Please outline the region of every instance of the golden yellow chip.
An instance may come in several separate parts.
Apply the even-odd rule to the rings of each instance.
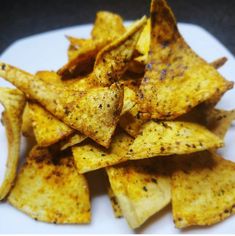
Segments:
[[[141,112],[150,113],[152,118],[161,119],[173,119],[189,111],[197,105],[211,98],[222,94],[233,87],[233,83],[225,80],[216,70],[213,66],[209,64],[199,57],[186,43],[178,31],[175,19],[171,10],[165,0],[153,0],[151,7],[151,38],[150,49],[148,57],[148,62],[146,66],[146,72],[141,84],[139,96],[141,107]]]
[[[26,137],[34,137],[34,133],[32,123],[30,112],[30,110],[28,104],[29,103],[26,103],[22,116],[22,134]]]
[[[120,207],[123,215],[126,219],[131,228],[136,228],[143,224],[148,218],[169,204],[171,199],[171,195],[170,176],[164,173],[165,169],[164,162],[159,158],[158,161],[150,162],[148,160],[144,162],[133,162],[125,163],[121,165],[106,168],[111,186],[112,189]]]
[[[2,120],[6,130],[7,139],[8,143],[8,155],[7,159],[6,168],[3,181],[0,186],[0,200],[4,199],[9,192],[13,185],[16,175],[18,165],[20,149],[21,126],[22,124],[22,114],[24,109],[25,103],[25,98],[23,94],[19,90],[0,87],[0,102],[3,106],[5,110],[2,115]]]
[[[65,140],[60,143],[60,147],[61,145],[60,149],[63,150],[64,150],[70,147],[80,143],[86,139],[88,137],[80,133],[76,133],[74,134],[70,137],[69,137]]]
[[[127,160],[126,153],[129,147],[133,140],[131,137],[123,132],[120,132],[113,136],[112,142],[109,149],[106,149],[98,145],[93,142],[85,142],[79,145],[72,147],[73,156],[74,158],[75,164],[79,173],[83,173],[91,171],[102,168],[108,166],[120,163]]]
[[[132,107],[134,107],[137,101],[137,99],[136,92],[132,89],[126,86],[124,86],[124,95],[123,106],[121,114],[122,115],[132,109]]]
[[[120,218],[123,217],[121,209],[119,204],[118,204],[116,196],[115,196],[111,187],[110,185],[108,188],[108,195],[110,199],[111,204],[113,209],[114,214],[116,218]]]
[[[19,174],[15,185],[8,198],[9,202],[18,209],[24,212],[33,218],[45,222],[65,224],[85,223],[89,223],[91,216],[90,210],[89,189],[85,177],[77,173],[75,166],[74,168],[73,158],[68,156],[57,159],[52,161],[53,158],[46,148],[33,150],[31,155],[27,159]]]
[[[223,146],[223,141],[218,137],[204,127],[195,123],[175,121],[171,121],[157,122],[151,121],[145,124],[144,124],[140,133],[129,148],[128,155],[129,159],[140,159],[153,157],[158,156],[163,156],[177,154],[187,154],[204,150],[212,148],[218,148]]]
[[[111,87],[96,87],[84,92],[67,89],[60,85],[45,82],[39,78],[14,67],[0,62],[0,76],[12,83],[31,98],[39,102],[42,106],[56,117],[72,128],[84,134],[103,146],[108,147],[111,141],[111,138],[114,132],[119,119],[123,104],[123,88],[114,83]]]
[[[119,123],[120,127],[126,131],[127,133],[133,137],[136,137],[138,134],[142,126],[149,118],[149,117],[145,115],[145,116],[139,112],[139,105],[137,104],[120,117]]]
[[[112,40],[120,36],[126,32],[125,27],[124,27],[122,18],[118,15],[111,12],[105,11],[99,11],[98,13],[97,11],[95,22],[91,33],[93,41],[94,40],[105,40],[109,39]]]
[[[206,124],[209,129],[219,137],[221,138],[225,138],[224,137],[231,124],[235,119],[235,110],[228,110],[230,111],[215,109],[211,109],[213,110],[208,110],[206,117]]]
[[[173,174],[172,181],[172,201],[174,222],[178,228],[183,228],[195,225],[209,225],[217,223],[228,217],[235,212],[235,163],[224,159],[216,154],[212,154],[206,151],[201,153],[196,153],[190,156],[181,157],[178,164],[180,169]]]
[[[132,27],[122,36],[101,50],[97,56],[94,68],[93,79],[96,84],[104,86],[108,86],[117,81],[118,81],[127,69],[128,67],[128,63],[132,58],[133,53],[138,39],[141,33],[146,22],[146,17],[143,18],[134,23]]]
[[[31,117],[34,132],[37,143],[40,146],[45,146],[43,147],[49,146],[67,137],[73,133],[74,133],[74,130],[56,118],[54,116],[39,105],[35,103],[31,102],[29,102],[30,115]]]
[[[142,32],[136,45],[136,49],[140,54],[147,55],[149,51],[150,45],[150,29],[151,25],[150,24],[150,20],[148,19],[147,23],[144,28]]]

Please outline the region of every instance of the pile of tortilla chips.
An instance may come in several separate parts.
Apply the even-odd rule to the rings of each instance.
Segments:
[[[147,219],[172,203],[173,219],[176,227],[182,228],[194,225],[211,225],[223,220],[235,212],[235,164],[218,155],[215,151],[224,145],[224,136],[235,118],[235,110],[228,111],[216,109],[216,105],[226,91],[233,87],[233,83],[225,79],[217,70],[226,62],[226,58],[220,58],[209,64],[198,56],[189,46],[179,32],[174,15],[165,0],[152,0],[149,20],[145,16],[125,28],[122,18],[118,15],[104,11],[97,13],[90,39],[76,38],[69,35],[68,63],[56,72],[48,71],[40,71],[33,75],[5,63],[0,63],[0,76],[14,85],[17,89],[0,88],[0,101],[4,106],[3,122],[6,127],[9,147],[7,168],[4,181],[0,189],[0,199],[6,199],[15,207],[37,220],[54,223],[74,224],[89,223],[91,219],[89,188],[85,173],[101,169],[105,172],[110,184],[107,188],[116,217],[125,217],[130,227],[136,228],[143,224]],[[18,174],[16,170],[18,165],[20,146],[20,132],[30,139],[34,139],[35,143]]]

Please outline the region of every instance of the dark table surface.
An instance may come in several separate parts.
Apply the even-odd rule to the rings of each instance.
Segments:
[[[49,0],[45,1],[29,0],[0,0],[0,54],[12,43],[18,39],[42,32],[60,28],[93,22],[97,10],[109,10],[121,14],[125,20],[135,19],[147,13],[148,15],[150,0],[64,0]],[[168,0],[174,11],[178,21],[183,22],[196,24],[201,26],[210,32],[215,36],[235,55],[235,0]]]

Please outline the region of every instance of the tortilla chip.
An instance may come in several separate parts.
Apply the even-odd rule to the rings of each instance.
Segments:
[[[116,218],[120,218],[123,217],[122,212],[120,206],[117,201],[117,199],[113,192],[112,188],[109,185],[108,190],[108,195],[110,199],[111,204],[113,209],[114,214]]]
[[[211,109],[213,110],[208,110],[206,117],[206,125],[208,128],[209,129],[219,137],[222,139],[223,139],[225,135],[232,123],[235,119],[235,110],[231,110],[229,111],[217,109]]]
[[[123,88],[114,83],[111,87],[99,87],[93,88],[85,92],[70,90],[72,89],[67,89],[62,86],[56,84],[48,83],[21,70],[6,64],[0,63],[0,76],[13,84],[32,99],[37,101],[47,110],[60,120],[72,128],[86,135],[104,147],[108,147],[120,116],[123,104]]]
[[[77,173],[76,169],[74,166],[73,160],[70,156],[62,157],[58,160],[52,160],[54,157],[49,153],[47,149],[39,149],[36,151],[32,151],[33,153],[28,157],[26,162],[22,168],[16,182],[15,186],[9,195],[8,200],[13,206],[29,215],[31,217],[37,220],[52,223],[68,224],[83,223],[89,223],[91,216],[90,210],[89,189],[85,177]]]
[[[101,40],[99,39],[105,40],[109,39],[112,40],[119,37],[120,36],[126,32],[125,27],[124,27],[122,18],[118,15],[111,12],[105,11],[99,11],[98,13],[97,11],[95,22],[91,33],[93,41],[94,40]]]
[[[121,131],[113,137],[112,142],[109,149],[106,149],[98,145],[93,142],[85,142],[79,145],[72,147],[73,156],[74,158],[75,164],[79,173],[84,173],[98,169],[108,166],[120,163],[127,160],[126,153],[129,147],[133,140],[130,136]]]
[[[65,140],[61,142],[60,147],[61,145],[60,149],[63,150],[64,150],[70,147],[80,143],[86,139],[87,137],[84,135],[80,133],[76,133],[74,134],[70,137],[69,137]]]
[[[19,158],[20,146],[21,129],[22,121],[22,114],[24,109],[25,103],[25,98],[23,94],[19,91],[15,89],[6,88],[0,87],[0,102],[3,106],[5,110],[4,110],[2,118],[6,131],[7,138],[8,144],[8,155],[7,159],[6,168],[3,181],[0,186],[0,200],[4,199],[11,189],[13,185],[16,175]]]
[[[121,165],[106,168],[111,186],[114,193],[120,206],[123,215],[126,219],[131,228],[136,228],[143,224],[148,218],[162,209],[168,204],[169,204],[171,199],[171,195],[170,176],[164,173],[165,168],[164,163],[160,158],[158,161],[150,162],[147,161],[143,162],[133,162],[125,163]]]
[[[233,83],[225,80],[217,71],[214,67],[209,64],[199,57],[186,43],[178,31],[175,19],[171,10],[165,0],[153,0],[151,7],[151,40],[150,49],[148,57],[148,63],[146,67],[146,72],[140,87],[139,100],[141,105],[140,112],[150,113],[152,118],[159,119],[173,119],[189,111],[194,107],[212,97],[222,94],[233,87]]]
[[[200,153],[197,153],[192,156],[184,157],[180,158],[179,163],[180,169],[173,174],[172,179],[172,201],[174,222],[178,228],[183,228],[194,225],[210,225],[221,221],[235,212],[235,163],[222,158],[216,154],[212,154],[208,152],[204,152]]]
[[[89,39],[78,38],[76,37],[70,36],[66,36],[66,37],[70,43],[70,45],[77,49],[78,49],[85,45]]]
[[[227,61],[228,59],[226,57],[223,57],[219,58],[216,60],[210,63],[214,68],[218,69],[224,65]]]
[[[144,28],[142,32],[136,45],[136,49],[140,54],[147,55],[149,51],[150,45],[150,20],[148,19],[147,23]]]
[[[138,39],[146,22],[146,17],[139,20],[122,36],[101,50],[97,56],[94,68],[94,73],[93,77],[94,83],[104,86],[108,86],[117,81],[118,81],[127,69],[128,68],[128,64],[131,59]]]
[[[28,104],[29,103],[26,103],[22,116],[22,134],[26,137],[34,137],[34,133],[32,123],[30,112],[30,110]]]
[[[52,145],[74,133],[74,130],[56,118],[54,116],[39,105],[35,103],[29,102],[30,114],[31,118],[36,141],[37,141],[38,146],[46,147]]]
[[[58,70],[58,74],[63,78],[61,79],[67,79],[76,77],[78,75],[85,75],[91,72],[92,71],[96,56],[101,49],[106,46],[109,41],[88,39],[81,48],[77,51],[77,56],[75,52],[71,55],[70,56],[72,60],[71,60],[61,68]]]
[[[136,92],[130,88],[126,86],[124,86],[124,95],[123,106],[121,114],[122,115],[128,111],[132,109],[131,108],[135,106],[136,102]]]
[[[149,117],[145,115],[145,116],[139,112],[139,107],[137,103],[135,106],[131,108],[131,109],[121,116],[119,122],[119,126],[127,132],[130,136],[135,137],[139,134],[140,129],[145,122],[149,119]]]
[[[131,159],[140,159],[153,157],[158,156],[163,156],[177,154],[187,154],[204,150],[212,148],[218,148],[223,146],[223,141],[218,137],[204,127],[195,123],[175,121],[170,121],[158,122],[150,121],[142,126],[141,132],[136,138],[130,147],[129,146],[128,157]]]

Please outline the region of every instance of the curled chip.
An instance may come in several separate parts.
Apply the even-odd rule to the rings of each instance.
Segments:
[[[31,152],[20,172],[15,185],[8,198],[9,202],[18,209],[24,212],[33,218],[44,222],[66,224],[85,223],[89,223],[91,215],[90,210],[89,189],[85,177],[82,175],[78,174],[74,165],[72,157],[68,156],[53,157],[45,148],[40,149],[36,146]]]
[[[127,160],[126,153],[133,140],[130,136],[121,131],[113,136],[112,142],[109,149],[106,149],[98,145],[93,142],[83,142],[82,144],[72,147],[73,156],[74,158],[75,164],[79,173],[83,173],[102,168],[108,166],[120,163]]]
[[[38,102],[56,117],[72,128],[79,131],[105,147],[108,147],[111,141],[111,138],[114,132],[119,119],[123,104],[123,88],[115,84],[109,87],[98,87],[92,88],[85,92],[70,90],[72,89],[67,89],[60,85],[48,83],[21,70],[6,64],[0,63],[0,76],[13,84],[30,97]]]
[[[5,112],[4,110],[2,119],[6,130],[7,139],[8,143],[8,155],[5,174],[4,175],[4,179],[0,187],[0,200],[4,199],[11,189],[14,183],[16,175],[19,158],[20,146],[21,129],[22,121],[22,114],[24,109],[25,103],[25,97],[19,90],[0,87],[0,103],[4,106]]]
[[[106,168],[111,186],[112,189],[120,207],[123,215],[126,219],[131,228],[136,228],[143,224],[148,218],[163,208],[170,203],[171,197],[171,192],[170,177],[167,173],[163,173],[166,169],[164,163],[161,159],[156,160],[158,161],[150,162],[148,160],[144,162],[135,162],[125,163],[121,165]]]
[[[146,18],[144,17],[135,23],[134,23],[132,27],[122,36],[101,50],[97,56],[94,68],[93,75],[93,79],[96,84],[104,86],[108,86],[117,81],[118,81],[127,69],[128,67],[128,63],[132,58],[133,53],[138,39],[146,22]]]
[[[174,222],[178,228],[183,228],[195,225],[209,225],[217,223],[228,217],[235,212],[235,163],[224,159],[216,154],[207,151],[179,158],[178,161],[179,170],[174,173],[172,177],[172,201]]]
[[[143,125],[141,132],[136,138],[130,147],[129,146],[128,157],[131,159],[140,159],[153,157],[158,156],[163,156],[177,154],[187,154],[204,150],[212,148],[218,148],[223,146],[223,141],[218,137],[204,127],[195,123],[175,121],[171,121],[157,122],[151,121]]]
[[[178,31],[175,19],[171,10],[165,0],[153,0],[151,6],[151,38],[150,49],[147,62],[145,75],[140,86],[139,99],[141,106],[141,112],[150,113],[152,118],[159,119],[173,119],[189,111],[197,105],[213,97],[219,96],[229,89],[233,88],[233,83],[225,80],[216,70],[213,66],[209,64],[199,57],[186,43]]]

